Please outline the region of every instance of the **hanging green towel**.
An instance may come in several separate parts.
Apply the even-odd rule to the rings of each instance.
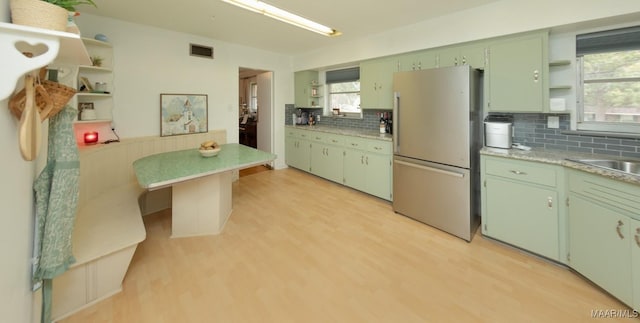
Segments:
[[[78,111],[67,105],[65,108],[49,120],[49,132],[47,164],[34,183],[36,210],[36,247],[39,258],[34,275],[34,280],[44,280],[43,289],[43,301],[42,322],[51,323],[51,280],[58,275],[64,273],[75,260],[72,254],[72,235],[77,208],[79,185],[79,155],[73,128],[73,121]]]

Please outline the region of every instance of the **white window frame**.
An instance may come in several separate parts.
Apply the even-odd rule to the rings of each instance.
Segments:
[[[332,94],[356,94],[360,97],[361,90],[357,91],[331,92],[331,84],[348,83],[358,82],[360,85],[359,72],[359,66],[354,66],[350,67],[345,67],[334,70],[325,71],[325,79],[324,94],[326,97],[326,107],[324,110],[324,115],[333,116],[332,103]],[[359,112],[348,112],[340,111],[340,115],[347,118],[355,118],[362,119],[363,115],[361,105],[358,105]],[[328,74],[332,74],[331,81]]]
[[[353,91],[335,92],[331,92],[330,87],[331,89],[331,84],[326,84],[326,89],[328,100],[328,110],[329,108],[328,114],[332,114],[332,95],[335,94],[357,94],[359,97],[361,91]],[[358,106],[359,112],[348,112],[340,111],[340,114],[346,117],[355,118],[362,118],[362,110],[360,106]],[[354,81],[344,82],[345,83],[351,83],[356,82],[360,83],[359,79],[358,81]],[[339,83],[332,83],[335,84],[341,84]]]
[[[640,134],[640,123],[635,123],[607,122],[603,121],[585,121],[584,100],[584,85],[585,83],[583,70],[584,60],[583,54],[576,53],[577,84],[576,85],[576,116],[577,114],[576,129],[579,131],[606,132],[610,133],[633,134]],[[640,81],[640,78],[620,78],[613,81]],[[592,82],[610,82],[613,80],[609,79],[607,80],[589,81]],[[609,52],[623,51],[625,49],[614,49]],[[604,34],[610,31],[602,31]],[[617,30],[611,30],[614,32]]]
[[[249,88],[249,106],[250,106],[249,110],[252,112],[257,112],[258,107],[257,96],[257,86],[258,88],[257,82],[251,82]]]

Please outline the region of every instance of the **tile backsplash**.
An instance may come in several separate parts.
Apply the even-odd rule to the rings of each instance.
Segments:
[[[629,157],[640,158],[640,139],[628,138],[623,138],[612,136],[592,136],[584,134],[565,133],[570,130],[570,114],[562,114],[554,115],[560,117],[560,127],[557,129],[547,127],[547,114],[513,114],[514,118],[514,142],[520,143],[528,146],[541,148],[581,152],[603,154],[622,157]]]
[[[554,114],[559,117],[559,128],[547,128],[547,120],[548,114],[513,114],[514,120],[514,141],[528,146],[549,149],[601,154],[624,157],[640,158],[640,139],[634,138],[623,138],[612,136],[594,136],[583,134],[566,133],[570,128],[570,114]],[[325,126],[354,129],[373,130],[379,129],[379,119],[378,114],[389,110],[363,110],[363,119],[351,119],[322,116],[317,124]],[[291,115],[298,112],[293,104],[286,104],[285,109],[286,114],[285,125],[292,125]],[[322,109],[315,109],[303,108],[302,111],[311,112],[315,115],[322,114]]]
[[[323,110],[322,108],[301,108],[302,111],[310,113],[313,112],[314,115],[321,115],[320,121],[316,123],[319,125],[340,128],[371,130],[379,131],[380,123],[380,119],[378,114],[382,112],[392,113],[388,110],[364,110],[362,119],[354,118],[333,117],[329,116],[322,116]],[[293,104],[287,104],[285,107],[285,125],[292,125],[292,114],[297,113],[298,108],[295,108]]]

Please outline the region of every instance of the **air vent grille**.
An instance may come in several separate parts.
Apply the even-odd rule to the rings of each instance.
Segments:
[[[196,44],[190,44],[190,55],[192,56],[206,58],[213,59],[214,57],[214,51],[213,47],[200,45]]]

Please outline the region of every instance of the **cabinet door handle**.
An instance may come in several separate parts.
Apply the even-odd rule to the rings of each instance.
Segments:
[[[365,156],[361,155],[361,164],[364,164],[364,157]]]
[[[618,220],[618,223],[616,229],[617,233],[620,238],[620,239],[624,239],[624,235],[622,234],[621,230],[624,225],[624,223],[620,220]]]
[[[520,171],[516,170],[511,170],[510,172],[517,175],[527,175],[527,173],[525,172]]]
[[[553,201],[552,197],[548,197],[547,199],[548,207],[551,208],[553,207]]]
[[[373,148],[376,150],[381,150],[384,148],[380,147],[377,147],[377,146]]]
[[[637,228],[636,231],[635,239],[636,243],[638,246],[639,248],[640,246],[640,228]]]
[[[333,143],[337,143],[338,141],[334,139],[332,141]]]
[[[351,143],[352,146],[356,147],[359,145],[356,143]]]
[[[454,66],[457,66],[458,64],[458,59],[456,56],[454,59]]]
[[[539,74],[540,74],[538,70],[534,70],[533,73],[533,78],[535,83],[537,83],[539,79]]]
[[[466,58],[467,57],[463,55],[462,58],[462,65],[466,65],[467,63]]]

